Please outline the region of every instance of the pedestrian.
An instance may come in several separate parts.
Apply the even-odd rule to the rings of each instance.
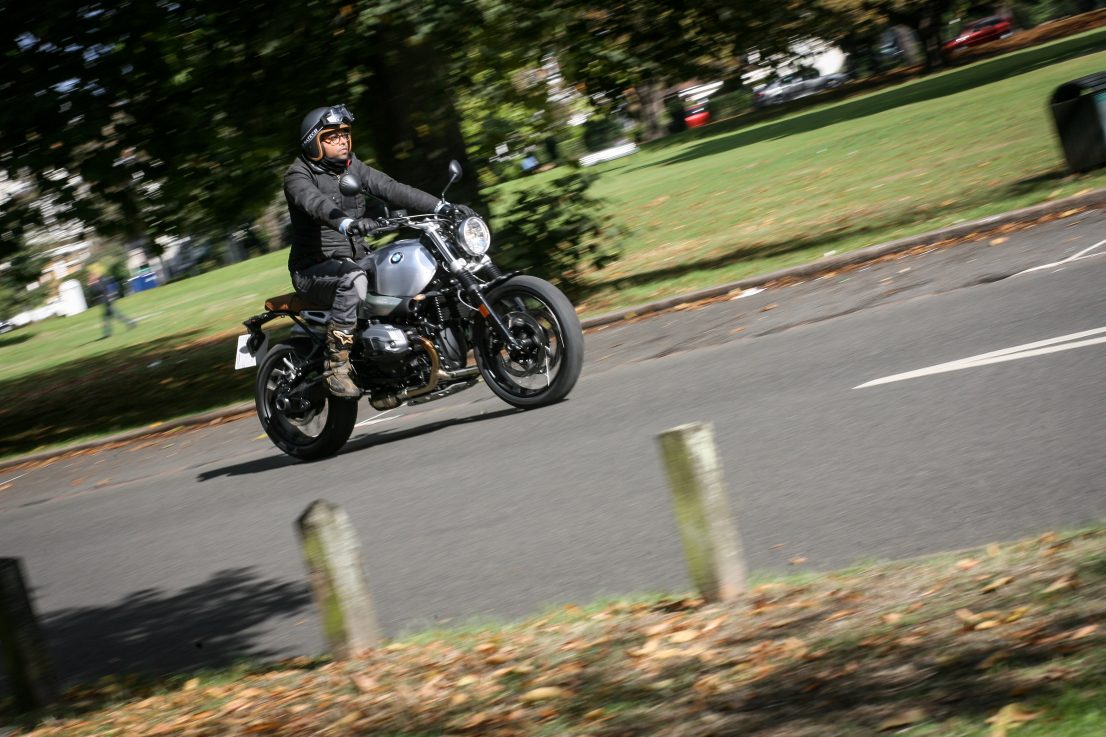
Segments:
[[[372,235],[380,226],[372,216],[384,214],[375,201],[422,213],[448,213],[451,209],[468,216],[476,213],[466,206],[449,204],[430,194],[400,182],[358,160],[352,150],[351,124],[354,118],[343,104],[312,110],[302,121],[300,132],[300,153],[284,174],[284,187],[291,224],[291,247],[288,264],[294,291],[309,302],[331,306],[326,331],[324,373],[326,388],[336,397],[360,398],[361,391],[353,379],[349,360],[359,303],[366,297],[372,261],[363,237]],[[362,193],[352,196],[341,193],[338,178],[348,171],[360,181]]]
[[[89,286],[93,299],[102,303],[104,307],[103,320],[103,334],[101,339],[106,339],[112,335],[112,319],[118,320],[129,329],[133,329],[137,322],[124,314],[113,304],[119,295],[118,283],[110,276],[102,276],[94,273],[90,279]]]

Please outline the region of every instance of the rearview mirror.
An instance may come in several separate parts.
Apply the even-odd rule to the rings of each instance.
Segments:
[[[446,192],[452,184],[461,178],[463,172],[461,166],[457,160],[451,160],[448,169],[450,177],[442,193],[441,199],[445,200],[445,194]]]

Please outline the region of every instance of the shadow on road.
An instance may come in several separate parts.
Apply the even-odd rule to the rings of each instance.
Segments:
[[[275,470],[299,463],[297,460],[281,453],[266,457],[202,472],[197,475],[197,482],[205,482],[216,478],[249,475]],[[278,450],[273,447],[274,453]]]
[[[492,420],[525,412],[526,410],[515,408],[507,408],[501,410],[474,415],[443,420],[405,429],[373,434],[356,439],[346,444],[339,454],[355,452],[369,448],[390,443],[414,438],[432,433],[446,428],[488,420]]]
[[[505,417],[525,411],[514,407],[502,410],[463,417],[447,419],[397,431],[377,433],[352,440],[339,451],[339,455],[356,452],[377,446],[426,435],[449,427]],[[205,482],[224,476],[229,477],[265,473],[302,462],[278,452],[274,446],[272,456],[204,471],[197,475],[197,482]]]
[[[109,605],[65,609],[45,614],[42,625],[62,683],[88,682],[106,675],[137,674],[148,676],[181,675],[200,669],[224,667],[243,660],[274,660],[281,654],[260,647],[256,640],[270,620],[301,616],[312,600],[306,583],[261,579],[252,567],[221,570],[204,582],[178,591],[147,589],[132,593]],[[0,678],[0,701],[9,691],[6,679]]]

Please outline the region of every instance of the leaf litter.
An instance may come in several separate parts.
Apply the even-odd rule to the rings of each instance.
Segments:
[[[296,659],[254,669],[230,681],[194,675],[155,685],[127,676],[69,689],[62,704],[23,730],[37,737],[98,735],[128,737],[269,735],[276,737],[319,735],[573,735],[597,737],[733,734],[769,737],[877,735],[931,725],[940,732],[1001,736],[1027,722],[1060,719],[1056,704],[1074,694],[1098,694],[1106,685],[1106,636],[1101,627],[1106,608],[1106,530],[1051,535],[962,557],[875,565],[797,583],[787,579],[755,586],[733,604],[709,604],[691,597],[611,605],[598,611],[573,607],[493,632],[444,634],[437,639],[390,643],[343,661]]]

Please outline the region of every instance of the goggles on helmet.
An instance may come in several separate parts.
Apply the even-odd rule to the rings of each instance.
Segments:
[[[303,137],[300,144],[305,146],[312,142],[319,133],[325,128],[335,126],[348,125],[353,122],[355,118],[344,105],[336,105],[328,108],[323,112],[319,119]]]

